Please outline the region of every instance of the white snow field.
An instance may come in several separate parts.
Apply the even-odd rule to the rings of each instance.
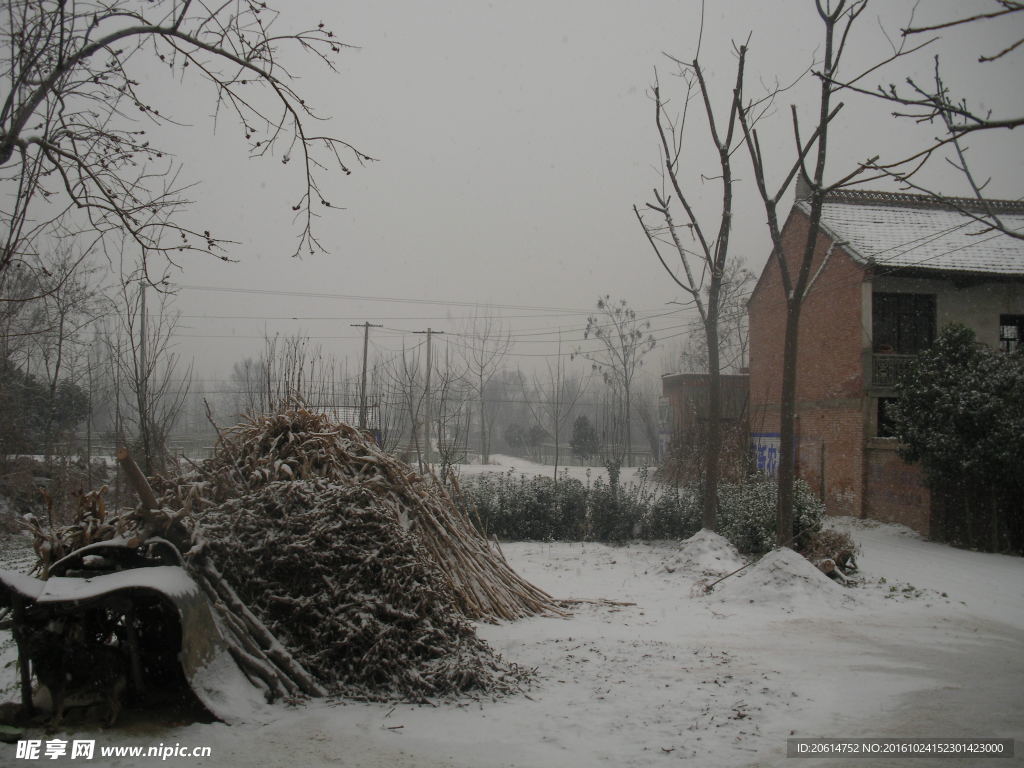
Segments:
[[[99,745],[171,745],[212,747],[212,758],[169,758],[164,765],[249,766],[469,767],[698,766],[950,766],[979,764],[978,760],[918,758],[909,759],[786,758],[787,737],[874,738],[1015,738],[1016,757],[982,762],[993,767],[1024,764],[1024,572],[1024,559],[963,551],[924,541],[902,527],[841,518],[830,523],[851,532],[861,546],[859,587],[841,588],[790,551],[774,553],[704,595],[701,586],[741,562],[725,540],[704,531],[688,543],[636,543],[619,547],[591,544],[516,543],[504,546],[505,556],[523,575],[558,597],[594,600],[574,605],[571,619],[540,618],[480,627],[479,632],[510,660],[537,670],[536,684],[524,694],[499,700],[444,702],[431,706],[317,702],[271,708],[262,719],[241,724],[129,725],[60,736],[97,739],[96,765],[156,765],[159,758],[98,758]],[[13,758],[15,745],[0,745]]]

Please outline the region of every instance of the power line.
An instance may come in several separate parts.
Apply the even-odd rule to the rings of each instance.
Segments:
[[[442,306],[452,306],[472,308],[481,307],[522,311],[553,312],[569,314],[588,314],[594,310],[556,307],[485,303],[467,301],[368,296],[276,289],[182,285],[178,287],[183,290],[266,295],[360,301]]]

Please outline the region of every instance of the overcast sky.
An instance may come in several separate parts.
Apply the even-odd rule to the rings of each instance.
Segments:
[[[557,350],[557,330],[564,330],[563,351],[574,348],[597,297],[610,292],[649,316],[663,348],[677,344],[692,316],[668,313],[680,297],[656,261],[631,211],[659,181],[657,140],[649,89],[657,66],[665,94],[683,95],[667,53],[690,60],[696,52],[700,13],[698,0],[457,2],[329,2],[282,3],[297,24],[322,20],[355,49],[339,54],[337,75],[292,58],[304,97],[331,118],[327,129],[380,160],[330,184],[331,201],[345,210],[329,212],[317,224],[327,253],[292,259],[298,233],[288,209],[300,188],[296,168],[271,160],[247,160],[236,129],[224,121],[210,138],[210,93],[193,89],[167,97],[195,125],[173,140],[187,179],[201,182],[192,195],[207,227],[235,241],[233,265],[191,255],[172,277],[183,286],[175,303],[183,314],[178,339],[182,353],[195,355],[202,387],[214,388],[238,358],[258,354],[263,334],[303,332],[355,365],[362,336],[350,323],[375,322],[373,355],[423,340],[407,333],[429,327],[454,333],[475,302],[504,317],[519,340],[509,364],[533,365]],[[724,107],[735,74],[731,43],[751,37],[746,91],[753,97],[777,80],[788,83],[814,61],[821,33],[811,0],[733,2],[709,1],[700,57]],[[978,54],[995,52],[1022,33],[1019,15],[1016,24],[994,23],[947,31],[933,50],[879,73],[864,83],[900,82],[909,70],[925,77],[937,52],[952,85],[1001,115],[1024,110],[1020,53],[996,64],[975,64]],[[928,139],[937,129],[893,120],[884,105],[850,97],[833,134],[830,176],[841,176],[870,154],[892,157]],[[886,57],[890,48],[882,29],[895,39],[913,4],[890,0],[875,3],[862,18],[848,69]],[[750,192],[746,156],[738,154],[739,204],[733,250],[757,273],[768,256],[763,210]],[[1024,159],[1017,143],[977,138],[971,152],[993,178],[992,195],[1019,198]],[[808,126],[813,121],[815,85],[809,80],[783,96],[762,129],[773,157],[790,158],[789,103],[797,103]],[[700,171],[712,171],[710,146],[700,121],[692,120],[684,177],[710,214],[721,193],[716,183],[700,181]],[[950,19],[980,4],[931,0],[918,9],[918,22]],[[939,162],[926,178],[952,194],[968,192]],[[198,290],[192,286],[235,289],[231,292]]]

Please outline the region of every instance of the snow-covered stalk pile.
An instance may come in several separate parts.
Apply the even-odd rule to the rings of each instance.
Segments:
[[[373,492],[364,487],[335,485],[322,479],[270,482],[247,494],[207,509],[200,517],[209,557],[235,588],[238,597],[328,692],[363,699],[405,698],[415,700],[464,691],[502,691],[515,687],[521,681],[521,671],[497,658],[456,608],[453,593],[425,551]]]
[[[292,409],[238,426],[222,436],[214,456],[180,476],[154,479],[151,487],[137,477],[144,502],[138,511],[106,518],[104,529],[137,547],[156,536],[171,541],[184,554],[184,564],[210,599],[229,649],[239,666],[273,696],[337,694],[367,699],[424,698],[472,690],[479,693],[504,692],[519,686],[525,671],[503,661],[476,635],[468,619],[511,619],[540,613],[561,614],[553,599],[515,574],[436,483],[426,481],[401,462],[380,450],[364,433],[304,409]]]
[[[200,464],[190,476],[164,481],[158,488],[163,506],[197,511],[233,499],[275,481],[322,479],[334,484],[364,490],[417,538],[451,584],[459,609],[469,618],[489,621],[510,620],[538,614],[562,615],[552,597],[518,576],[438,484],[424,479],[407,465],[381,450],[370,438],[350,425],[332,423],[327,416],[300,408],[253,420],[230,430],[220,441],[214,457]]]

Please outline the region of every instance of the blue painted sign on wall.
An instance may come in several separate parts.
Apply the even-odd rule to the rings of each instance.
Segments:
[[[751,433],[751,444],[754,455],[757,470],[773,476],[777,475],[780,441],[780,433]]]

